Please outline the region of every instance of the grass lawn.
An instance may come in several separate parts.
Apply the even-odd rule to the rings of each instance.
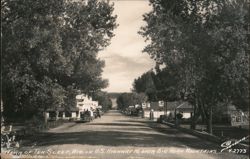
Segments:
[[[225,125],[213,125],[213,135],[223,138],[228,139],[234,139],[238,140],[249,135],[249,127],[241,127],[243,128],[236,127]],[[197,131],[206,131],[206,125],[197,125],[196,128]],[[186,124],[181,124],[180,126],[184,128],[186,128],[190,129],[190,125]],[[249,145],[249,138],[242,143],[244,143]]]

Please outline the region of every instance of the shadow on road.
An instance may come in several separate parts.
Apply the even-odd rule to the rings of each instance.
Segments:
[[[47,146],[67,144],[94,145],[92,146],[123,146],[146,147],[175,147],[186,148],[186,147],[198,149],[220,149],[220,145],[201,140],[202,139],[181,132],[176,129],[165,127],[166,128],[157,127],[157,123],[136,117],[126,117],[121,114],[117,111],[110,111],[103,116],[102,120],[98,120],[90,123],[76,123],[72,125],[67,126],[67,125],[52,132],[46,132],[38,134],[35,139],[30,138],[31,142],[36,142],[36,146]]]
[[[178,138],[174,136],[175,132],[168,132],[174,134],[168,136],[160,134],[150,134],[133,132],[113,131],[84,131],[86,132],[62,133],[51,133],[41,134],[41,136],[36,138],[37,146],[46,146],[66,144],[73,144],[92,145],[115,146],[131,146],[154,147],[186,147],[202,149],[215,149],[219,147],[212,146],[210,147],[206,144],[201,142],[201,140],[197,138],[183,137]]]
[[[126,123],[89,123],[86,125],[91,125],[95,126],[99,125],[99,126],[103,125],[101,126],[139,126],[139,127],[144,125],[140,124],[136,124],[132,123],[134,124]]]

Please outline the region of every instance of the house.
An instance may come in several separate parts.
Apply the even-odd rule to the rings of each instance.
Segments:
[[[222,118],[222,122],[226,123],[230,123],[231,126],[249,126],[249,113],[248,111],[244,112],[241,110],[236,108],[236,106],[232,104],[229,104],[223,107],[222,108],[222,112],[221,116]]]
[[[146,118],[150,118],[150,113],[152,110],[154,119],[155,120],[161,116],[159,115],[165,115],[170,116],[174,118],[175,118],[176,114],[178,113],[182,113],[184,119],[188,119],[192,117],[193,113],[193,106],[187,102],[176,101],[172,102],[167,102],[159,101],[157,102],[153,102],[143,103],[143,117]]]
[[[146,106],[141,107],[143,108],[143,117],[146,118],[150,118],[150,112],[153,112],[153,119],[156,120],[161,116],[159,115],[164,115],[165,113],[164,109],[165,107],[165,102],[161,101],[157,101],[159,102],[149,102],[141,104]]]
[[[50,108],[46,110],[46,116],[48,120],[54,120],[63,119],[67,119],[67,120],[71,118],[76,118],[78,115],[79,109],[77,108],[68,108],[68,109],[61,107],[57,108]]]
[[[55,108],[50,108],[46,110],[46,118],[49,120],[67,119],[75,118],[80,119],[80,113],[89,110],[87,111],[96,110],[94,109],[98,108],[98,101],[93,101],[91,97],[84,94],[80,94],[76,96],[76,107],[70,108],[59,107]]]
[[[174,101],[172,102],[167,102],[166,109],[166,113],[167,111],[166,115],[168,116],[172,116],[174,118],[175,117],[176,109],[182,102],[178,101]]]
[[[84,94],[79,94],[81,95],[77,95],[76,98],[76,108],[80,109],[79,110],[78,113],[77,118],[81,118],[80,117],[81,112],[90,111],[94,111],[98,106],[98,101],[94,101],[93,102],[92,97],[89,96]]]
[[[194,109],[192,105],[188,102],[184,101],[186,102],[181,103],[178,107],[176,107],[175,111],[176,109],[175,115],[179,113],[180,113],[184,116],[181,118],[185,119],[188,119],[192,117],[193,115]]]

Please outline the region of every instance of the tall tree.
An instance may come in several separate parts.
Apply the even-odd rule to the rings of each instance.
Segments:
[[[95,92],[93,96],[93,99],[99,102],[97,103],[102,106],[102,110],[105,111],[106,111],[112,108],[112,102],[107,92],[99,91],[97,92]]]
[[[144,19],[147,23],[146,27],[142,27],[140,34],[152,42],[143,50],[150,54],[153,59],[160,63],[164,63],[167,69],[171,69],[173,65],[177,70],[178,83],[176,86],[182,88],[179,89],[190,102],[194,104],[196,112],[195,119],[201,115],[206,119],[209,133],[212,133],[212,112],[214,106],[221,102],[232,102],[237,101],[236,98],[240,96],[248,100],[248,87],[249,75],[248,77],[249,54],[245,51],[248,45],[244,27],[247,23],[248,15],[247,1],[234,0],[232,1],[219,1],[215,0],[209,1],[194,0],[182,1],[178,1],[150,0],[154,10],[145,15]]]
[[[143,93],[138,93],[132,92],[134,93],[123,93],[118,96],[117,100],[117,104],[119,109],[124,109],[129,107],[130,106],[135,106],[137,104],[141,105],[140,104],[147,101],[148,99],[148,97]]]
[[[68,104],[78,89],[86,93],[103,88],[107,86],[107,81],[101,78],[102,69],[104,66],[104,62],[97,58],[97,53],[109,44],[109,42],[113,35],[112,31],[116,26],[115,22],[116,16],[112,16],[113,6],[107,2],[94,0],[87,3],[64,0],[53,1],[47,0],[39,0],[35,1],[31,0],[18,0],[14,1],[8,0],[1,1],[2,27],[1,33],[2,43],[2,71],[3,93],[4,113],[6,117],[11,118],[21,117],[26,119],[38,113],[39,109],[44,110],[49,107],[64,106]]]

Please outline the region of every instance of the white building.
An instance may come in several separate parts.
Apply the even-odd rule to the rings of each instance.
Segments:
[[[93,114],[93,110],[94,112],[97,107],[98,109],[98,101],[93,101],[91,97],[84,94],[81,94],[76,96],[76,107],[65,109],[67,108],[62,107],[54,108],[50,108],[46,110],[46,114],[45,114],[47,119],[49,120],[66,119],[80,119],[80,116],[81,112],[87,111],[87,110],[91,112],[92,116]]]
[[[92,97],[89,96],[84,94],[79,94],[81,95],[77,95],[76,98],[76,108],[80,109],[79,110],[79,112],[77,118],[80,118],[80,113],[88,110],[89,111],[94,111],[98,106],[98,101],[94,101],[93,102]]]

